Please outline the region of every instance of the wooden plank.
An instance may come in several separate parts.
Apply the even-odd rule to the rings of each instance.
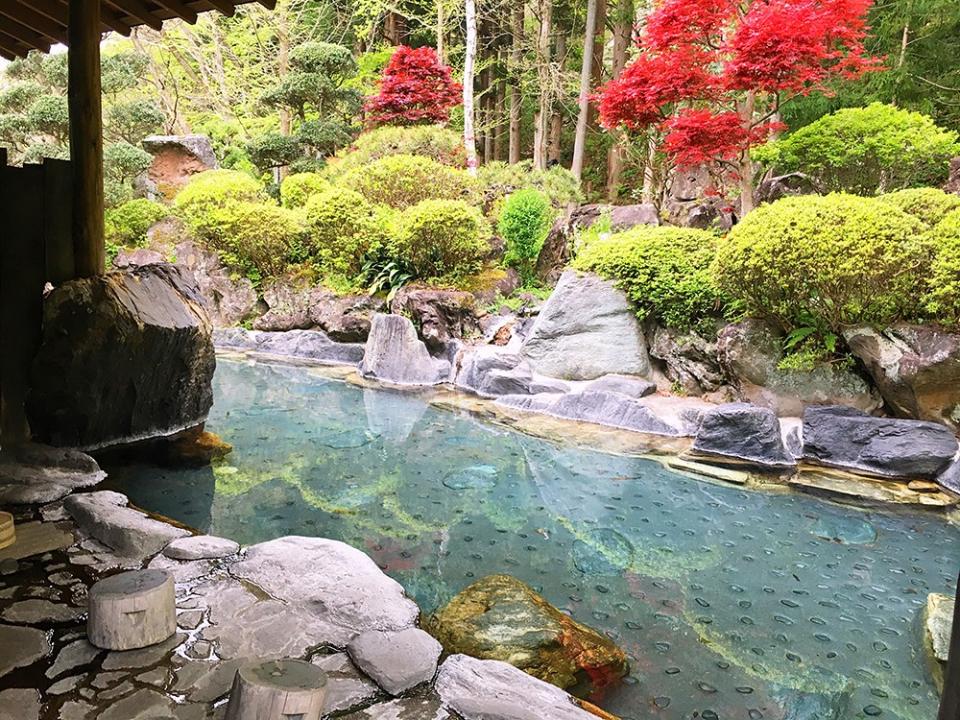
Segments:
[[[8,17],[0,18],[0,32],[28,47],[48,52],[50,47],[51,43],[40,34],[19,22]]]
[[[66,5],[54,0],[30,0],[30,7],[36,12],[66,28],[68,24],[68,9]],[[122,23],[114,13],[102,7],[101,12],[101,30],[105,32],[115,31],[126,36],[130,35],[131,29],[129,25]]]
[[[0,5],[0,14],[6,17],[19,22],[25,26],[55,42],[65,43],[67,39],[66,23],[63,24],[44,15],[30,7],[19,3],[5,3]]]
[[[74,260],[77,277],[89,277],[104,273],[105,267],[102,113],[101,106],[101,64],[100,59],[99,2],[72,2],[70,6],[69,25],[70,52],[68,56],[68,98],[70,121],[70,140],[73,198],[72,216],[73,220]]]
[[[142,23],[147,25],[153,29],[159,31],[162,29],[162,20],[153,13],[142,0],[109,0],[111,5]]]
[[[197,12],[189,7],[183,2],[179,0],[153,0],[156,4],[166,9],[173,14],[191,24],[196,24],[198,16]]]
[[[72,231],[72,207],[69,199],[72,195],[72,179],[70,163],[64,160],[48,159],[44,159],[44,185],[43,189],[44,205],[43,215],[46,269],[46,280],[56,285],[76,277]]]
[[[236,11],[236,5],[230,0],[207,0],[208,4],[218,11],[222,14],[229,17],[234,15]],[[163,5],[168,3],[162,2]]]

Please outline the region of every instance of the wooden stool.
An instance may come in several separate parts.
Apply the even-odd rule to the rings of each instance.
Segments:
[[[0,511],[0,549],[13,545],[16,541],[16,536],[13,517],[10,513],[6,512]]]
[[[283,659],[264,662],[257,662],[241,667],[235,675],[226,713],[225,720],[320,720],[323,714],[326,691],[326,674],[317,667],[305,661],[294,659]]]
[[[120,573],[104,579],[93,585],[89,592],[89,613],[87,632],[89,642],[97,647],[110,650],[126,650],[142,648],[165,641],[176,632],[175,588],[172,576],[161,570],[139,570]]]

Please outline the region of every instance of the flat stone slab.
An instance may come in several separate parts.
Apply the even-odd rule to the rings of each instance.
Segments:
[[[6,622],[36,625],[40,624],[70,622],[79,619],[83,613],[82,609],[60,603],[56,603],[42,599],[29,599],[16,602],[9,606],[0,614],[0,618]]]
[[[636,399],[615,392],[586,390],[579,393],[561,394],[513,395],[501,397],[496,402],[502,405],[524,411],[543,414],[565,419],[593,423],[609,427],[657,435],[675,437],[683,434],[681,429],[664,421],[649,408]]]
[[[918,505],[935,508],[947,508],[958,504],[957,498],[944,492],[931,493],[911,491],[905,483],[879,480],[833,472],[822,471],[803,468],[800,472],[790,478],[787,484],[797,489],[856,499],[862,501]]]
[[[424,697],[415,697],[396,699],[387,702],[379,703],[350,714],[342,716],[342,720],[454,720],[454,716],[449,713],[442,705],[438,697],[434,693]]]
[[[396,696],[422,683],[430,681],[435,675],[442,648],[439,642],[418,627],[395,632],[372,631],[363,633],[353,639],[347,647],[348,653],[359,668],[373,679],[390,694]]]
[[[321,330],[292,330],[283,332],[251,331],[240,328],[227,328],[214,331],[214,343],[219,347],[281,357],[297,358],[318,363],[355,365],[363,359],[365,345],[357,343],[340,343],[333,340]]]
[[[0,690],[0,720],[38,720],[41,707],[39,693],[34,689],[17,689]]]
[[[240,548],[239,544],[229,539],[207,535],[201,535],[175,539],[164,548],[163,554],[169,558],[177,560],[185,560],[218,559],[230,556],[239,552]]]
[[[57,448],[38,444],[28,443],[0,456],[0,505],[41,504],[61,499],[75,489],[96,485],[106,477],[94,459],[82,452],[65,448]]]
[[[164,695],[149,689],[142,689],[114,703],[99,716],[99,720],[176,720],[177,716],[173,710],[173,702]]]
[[[0,678],[16,668],[28,666],[50,652],[50,646],[45,633],[38,629],[5,625],[0,625]]]
[[[12,545],[0,550],[0,561],[11,559],[17,560],[69,547],[74,541],[74,535],[57,524],[49,522],[36,522],[15,524],[16,542]]]
[[[327,674],[326,693],[323,710],[324,714],[343,713],[365,705],[381,695],[380,688],[357,670],[346,653],[337,653],[330,655],[314,657],[311,662],[319,667]]]
[[[90,663],[102,652],[87,641],[86,638],[80,638],[65,646],[58,654],[54,664],[45,672],[48,678],[53,679],[70,670]]]

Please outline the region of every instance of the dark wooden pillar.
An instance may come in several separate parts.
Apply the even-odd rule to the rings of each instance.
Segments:
[[[943,692],[939,711],[938,720],[960,720],[960,579],[958,579],[957,592],[955,596],[955,603],[951,638],[947,666],[945,672]]]
[[[72,0],[69,4],[69,62],[68,87],[71,163],[73,170],[73,236],[75,269],[78,277],[88,277],[103,273],[105,266],[102,120],[101,111],[100,0]]]

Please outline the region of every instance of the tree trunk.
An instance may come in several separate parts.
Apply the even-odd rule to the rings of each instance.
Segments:
[[[634,5],[633,0],[618,0],[614,25],[614,37],[611,68],[611,77],[618,78],[626,65],[629,48],[633,40],[634,17]],[[624,162],[625,150],[623,146],[622,137],[609,148],[607,162],[607,197],[609,202],[614,202],[618,199],[620,180]]]
[[[744,217],[755,208],[755,193],[753,181],[754,167],[748,149],[742,153],[739,166],[740,186],[741,195],[740,218]],[[752,126],[756,104],[756,97],[754,92],[750,90],[741,106],[741,119],[745,128],[749,130]]]
[[[289,72],[290,32],[288,18],[289,0],[279,0],[275,9],[276,28],[278,45],[277,64],[278,80],[283,80]],[[280,135],[289,136],[292,130],[292,121],[290,109],[282,106],[279,110],[279,125]],[[278,169],[279,180],[281,181],[288,175],[288,166],[283,166]]]
[[[504,141],[507,130],[506,107],[506,79],[501,75],[496,81],[494,108],[495,119],[496,118],[494,131],[493,154],[494,161],[502,161],[504,158]]]
[[[538,108],[535,119],[534,150],[534,167],[541,169],[546,169],[547,163],[547,152],[548,126],[552,104],[552,85],[551,68],[552,0],[538,0],[540,26],[538,36],[536,56],[538,81],[539,81]]]
[[[508,67],[510,106],[509,131],[509,162],[513,164],[519,162],[521,157],[522,101],[520,82],[521,78],[521,66],[523,58],[523,43],[524,3],[515,1],[511,14],[511,34],[512,42]]]
[[[571,169],[578,182],[582,181],[583,168],[585,155],[586,136],[590,110],[589,96],[591,87],[593,55],[593,49],[596,33],[597,11],[598,0],[587,0],[587,12],[582,65],[581,69],[578,116],[575,137],[573,158]]]
[[[436,37],[437,56],[442,64],[446,64],[444,36],[445,36],[445,13],[443,4],[443,0],[437,0]]]
[[[472,176],[477,174],[477,161],[474,119],[474,72],[477,43],[477,33],[475,0],[465,0],[466,28],[466,41],[463,80],[464,128],[464,142],[467,159],[467,170]]]
[[[549,132],[547,144],[547,156],[548,164],[560,163],[562,154],[562,142],[563,120],[562,108],[559,103],[554,102],[549,124]],[[565,67],[568,50],[568,39],[565,32],[560,32],[556,38],[555,47],[553,51],[554,65],[559,68]]]

